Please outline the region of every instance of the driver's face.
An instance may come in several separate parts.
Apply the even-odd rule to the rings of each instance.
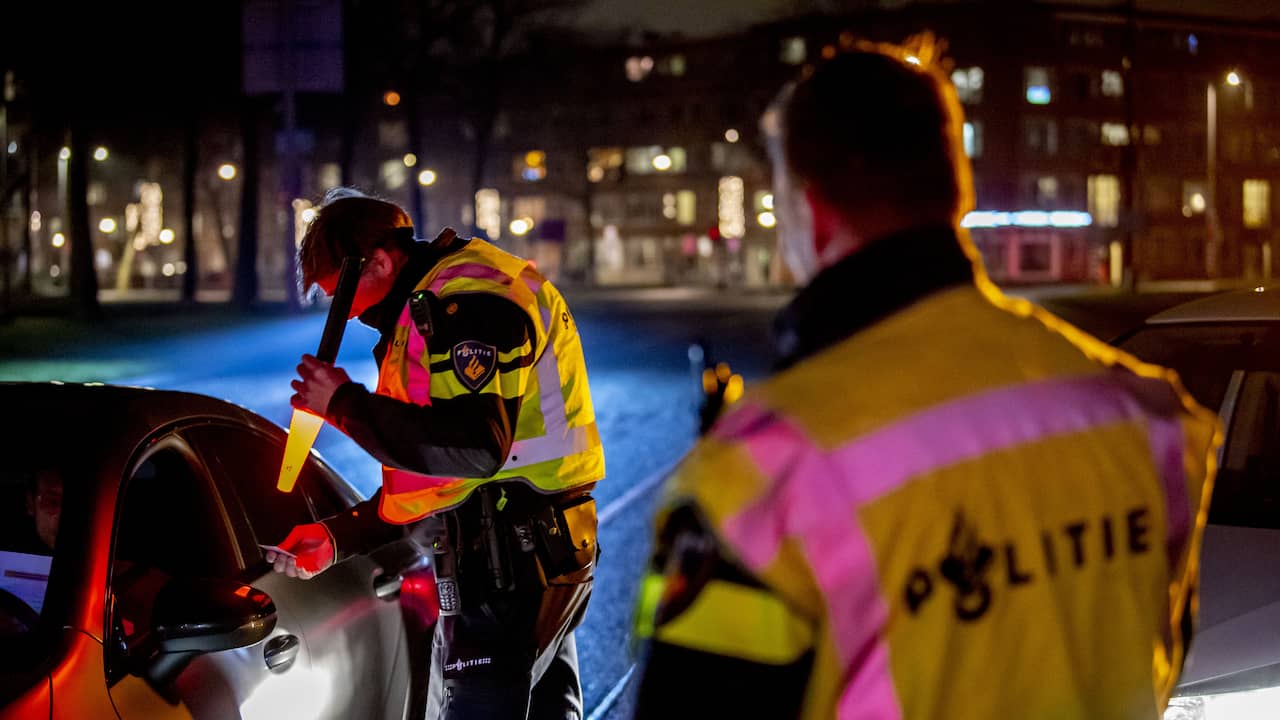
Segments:
[[[63,487],[62,480],[55,471],[42,471],[38,479],[36,491],[31,503],[32,515],[35,523],[37,534],[42,542],[50,549],[54,547],[59,525],[62,506]]]

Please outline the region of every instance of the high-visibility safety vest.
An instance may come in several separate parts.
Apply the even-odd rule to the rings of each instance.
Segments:
[[[494,348],[434,348],[418,329],[408,302],[401,313],[381,366],[376,393],[421,405],[473,392],[497,394],[505,399],[522,398],[512,443],[506,461],[495,475],[487,478],[431,477],[384,465],[380,515],[390,523],[408,523],[462,503],[476,487],[495,480],[521,479],[540,491],[551,494],[596,482],[604,477],[604,457],[589,391],[584,357],[576,326],[559,291],[526,261],[474,237],[462,248],[443,257],[420,281],[412,294],[427,292],[444,301],[453,294],[488,293],[509,299],[528,315],[534,332],[529,345],[473,365],[479,377],[460,378],[457,373],[470,371],[467,362],[456,363],[452,352],[493,352]],[[520,360],[532,352],[532,363]]]
[[[1190,399],[1172,372],[1139,362],[1026,303],[1000,296],[982,280],[934,293],[753,387],[686,459],[669,486],[669,507],[693,507],[711,531],[722,555],[758,579],[761,589],[711,579],[685,608],[648,616],[649,631],[658,642],[777,667],[812,661],[801,717],[874,719],[1051,718],[1058,720],[1159,718],[1184,660],[1182,619],[1193,609],[1197,562],[1219,438],[1217,418]],[[643,595],[659,606],[683,584],[650,575]]]

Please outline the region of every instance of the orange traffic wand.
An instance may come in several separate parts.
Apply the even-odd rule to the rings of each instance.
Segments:
[[[363,260],[357,257],[347,257],[343,261],[338,281],[328,313],[325,326],[316,356],[322,362],[333,363],[336,359],[360,277]],[[301,410],[295,409],[292,416],[284,454],[278,478],[277,489],[283,492],[291,492],[299,474],[324,422],[323,417]]]

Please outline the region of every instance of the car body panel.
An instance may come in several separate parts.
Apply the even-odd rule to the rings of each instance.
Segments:
[[[183,702],[175,706],[166,703],[141,679],[127,675],[107,691],[103,638],[109,638],[108,588],[113,534],[124,480],[161,435],[195,421],[223,423],[250,429],[283,444],[284,431],[252,412],[212,398],[187,393],[106,386],[0,383],[0,396],[9,408],[22,408],[25,423],[5,441],[17,447],[35,446],[73,458],[92,478],[74,479],[85,491],[66,495],[76,499],[66,503],[45,605],[51,622],[70,629],[50,658],[53,672],[5,676],[7,687],[0,718],[48,716],[40,708],[52,706],[52,717],[112,717],[119,708],[122,720],[194,712],[194,717],[277,718],[403,717],[410,690],[405,624],[398,598],[378,599],[373,591],[373,578],[383,570],[371,558],[354,558],[307,582],[267,571],[246,580],[272,597],[277,607],[277,625],[268,638],[245,648],[200,656],[181,673],[175,687]],[[287,671],[272,673],[265,665],[264,648],[270,639],[288,634],[299,638],[299,654]],[[336,485],[333,489],[344,507],[358,501],[358,495],[313,453],[313,461]],[[246,566],[261,558],[244,558]]]

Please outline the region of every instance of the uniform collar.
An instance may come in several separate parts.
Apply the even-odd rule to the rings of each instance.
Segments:
[[[413,243],[408,250],[408,259],[401,268],[392,287],[383,300],[369,308],[358,316],[361,322],[383,334],[390,332],[400,316],[413,290],[428,272],[445,256],[465,246],[469,241],[451,236],[445,239],[443,235],[434,242],[418,241]]]
[[[953,286],[973,282],[973,265],[962,250],[954,228],[930,226],[904,231],[877,240],[820,272],[780,313],[775,322],[775,341],[779,359],[775,369],[784,369],[838,342],[928,295]]]

